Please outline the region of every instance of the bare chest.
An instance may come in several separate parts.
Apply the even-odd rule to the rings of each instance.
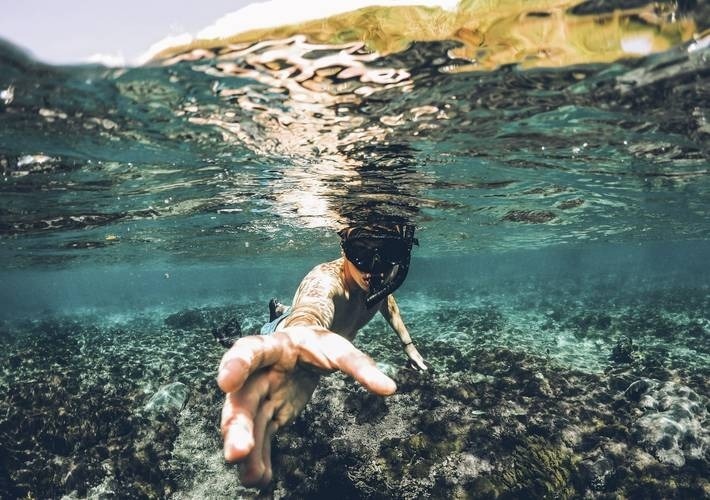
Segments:
[[[377,307],[367,308],[364,302],[364,298],[359,295],[347,297],[345,296],[334,297],[334,302],[335,308],[331,330],[351,340],[355,337],[357,331],[363,327],[373,318],[377,311]]]

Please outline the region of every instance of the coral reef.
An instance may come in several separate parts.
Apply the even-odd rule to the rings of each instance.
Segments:
[[[406,319],[432,370],[426,375],[408,369],[396,338],[381,320],[369,324],[357,339],[358,346],[373,355],[398,381],[399,392],[387,399],[375,397],[342,375],[325,376],[303,414],[274,439],[274,483],[263,493],[241,487],[235,467],[223,463],[218,425],[222,397],[214,381],[214,370],[224,350],[213,338],[213,331],[252,333],[267,316],[265,303],[175,311],[131,318],[57,318],[2,325],[0,335],[0,497],[71,498],[211,498],[216,497],[337,498],[702,498],[710,495],[708,467],[708,303],[696,290],[675,290],[621,300],[596,291],[577,304],[564,294],[541,294],[532,287],[504,300],[490,294],[467,306],[460,296],[441,302],[419,300]]]

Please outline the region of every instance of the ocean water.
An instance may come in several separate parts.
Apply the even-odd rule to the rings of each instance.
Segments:
[[[167,49],[144,66],[112,68],[96,65],[57,67],[39,63],[7,43],[0,47],[0,498],[222,498],[272,496],[279,498],[709,498],[710,232],[708,12],[703,3],[587,2],[583,4],[461,2],[456,16],[431,8],[376,8],[321,21]],[[273,484],[262,493],[241,487],[235,467],[223,464],[218,425],[221,397],[213,377],[222,352],[211,331],[238,322],[243,333],[254,333],[267,318],[270,297],[289,300],[303,275],[314,265],[339,256],[337,229],[348,224],[405,221],[416,225],[418,239],[408,280],[396,294],[406,324],[433,372],[426,376],[409,370],[395,336],[379,318],[355,339],[398,382],[399,393],[383,401],[341,375],[326,376],[303,414],[275,438]]]

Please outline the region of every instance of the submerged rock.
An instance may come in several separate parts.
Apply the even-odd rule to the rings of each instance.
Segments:
[[[681,386],[673,382],[667,382],[663,384],[651,383],[646,380],[640,380],[631,385],[626,392],[631,392],[638,397],[638,406],[645,412],[635,423],[634,427],[636,440],[657,458],[662,463],[678,467],[683,467],[688,459],[703,460],[710,449],[710,432],[707,427],[708,419],[707,407],[710,401],[686,386]]]
[[[220,326],[213,327],[212,332],[214,338],[225,348],[230,348],[242,335],[242,330],[240,322],[238,319],[233,317],[228,320]]]
[[[165,318],[164,323],[171,328],[178,329],[188,330],[205,326],[205,317],[202,311],[195,309],[189,309],[172,314]]]
[[[355,416],[357,423],[372,422],[374,423],[382,420],[388,411],[384,398],[378,396],[363,390],[358,390],[347,396],[344,400],[344,409]]]
[[[625,336],[620,338],[613,348],[610,360],[617,363],[632,363],[636,358],[637,354],[637,350],[631,338]]]
[[[614,464],[604,455],[586,458],[579,463],[579,472],[583,485],[588,485],[592,490],[603,491],[606,485],[608,480],[614,469]]]
[[[177,413],[183,409],[187,401],[189,394],[189,390],[185,384],[179,382],[175,382],[161,387],[150,399],[143,408],[150,413],[169,414]]]
[[[523,393],[530,396],[545,397],[553,397],[554,393],[548,381],[541,372],[535,372],[526,385]]]

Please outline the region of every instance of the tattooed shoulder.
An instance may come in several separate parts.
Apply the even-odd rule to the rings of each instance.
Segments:
[[[329,327],[334,317],[334,307],[333,297],[341,291],[343,286],[341,277],[342,259],[321,264],[309,272],[302,281],[294,297],[293,310],[289,324],[294,324],[301,321],[320,324],[325,327]]]
[[[321,264],[312,269],[304,278],[299,286],[294,299],[295,302],[302,298],[307,298],[326,295],[330,296],[337,291],[341,281],[340,276],[341,264],[338,260]]]

